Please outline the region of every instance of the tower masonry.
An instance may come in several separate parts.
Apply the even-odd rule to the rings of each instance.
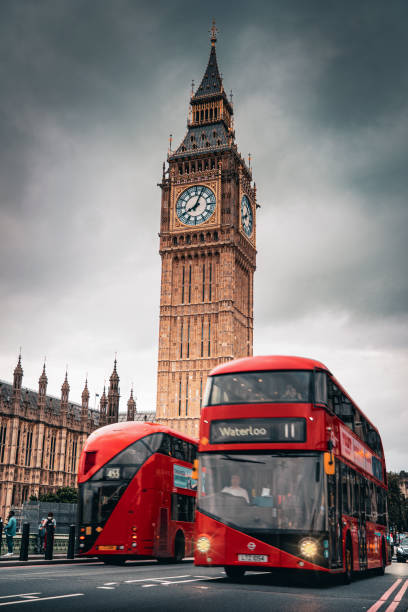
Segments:
[[[186,136],[176,150],[169,150],[167,172],[163,166],[161,193],[160,252],[162,262],[159,337],[157,400],[157,421],[190,435],[198,435],[199,416],[208,372],[219,364],[235,358],[252,355],[253,339],[253,279],[256,263],[256,189],[250,168],[238,151],[235,141],[232,100],[227,97],[218,67],[216,53],[216,29],[213,23],[209,61],[200,85],[191,97]]]

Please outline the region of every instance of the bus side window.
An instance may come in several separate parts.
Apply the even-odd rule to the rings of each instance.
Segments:
[[[342,510],[343,514],[349,515],[350,513],[349,487],[348,484],[349,476],[348,472],[348,468],[345,464],[341,464],[341,477],[342,499]]]
[[[370,520],[371,518],[371,499],[369,483],[367,480],[362,488],[364,492],[365,510],[366,520]]]
[[[195,498],[192,496],[190,496],[174,493],[173,492],[171,500],[171,516],[172,520],[179,521],[190,522],[194,522],[195,506]]]
[[[172,456],[180,460],[185,460],[184,441],[178,438],[174,437],[171,438],[172,444]]]
[[[162,442],[160,446],[159,452],[166,455],[171,455],[171,449],[170,436],[167,434],[163,434],[163,437]]]
[[[355,418],[355,411],[354,407],[349,399],[343,394],[341,394],[339,409],[338,417],[353,431],[355,430],[354,422]]]
[[[328,397],[327,396],[327,373],[319,371],[315,371],[315,402],[319,404],[327,404]]]
[[[356,473],[354,473],[355,488],[354,489],[355,492],[354,497],[354,502],[355,506],[354,507],[355,517],[358,517],[360,513],[361,509],[360,490],[359,475]]]
[[[370,481],[369,484],[370,490],[371,496],[370,494],[371,500],[371,519],[373,522],[377,522],[378,513],[377,502],[377,487],[374,483]]]
[[[340,390],[330,378],[328,380],[328,405],[331,410],[338,416],[340,416],[341,398],[342,394]]]
[[[350,504],[350,513],[351,517],[356,515],[355,493],[355,473],[353,469],[349,468],[349,482]]]
[[[196,461],[197,454],[197,450],[194,444],[188,443],[188,456],[187,461],[190,463],[194,463],[195,459]]]
[[[386,495],[384,489],[381,489],[383,488],[378,486],[376,487],[377,491],[377,496],[378,518],[378,523],[383,524],[381,525],[386,525]]]
[[[364,430],[364,426],[360,412],[356,414],[355,425],[355,432],[360,439],[364,441],[365,439]]]

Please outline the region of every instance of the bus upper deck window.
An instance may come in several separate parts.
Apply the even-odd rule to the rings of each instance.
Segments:
[[[321,372],[317,371],[315,374],[315,402],[322,404],[327,404],[327,376],[325,372]]]

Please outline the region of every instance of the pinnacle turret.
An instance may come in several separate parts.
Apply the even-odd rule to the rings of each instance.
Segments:
[[[119,416],[119,398],[120,400],[119,379],[120,381],[117,371],[117,361],[115,357],[114,364],[114,368],[112,373],[110,377],[110,382],[108,394],[108,401],[107,420],[108,424],[118,422]]]
[[[136,403],[133,396],[133,389],[132,387],[131,392],[129,399],[127,403],[127,421],[134,421],[136,409]]]
[[[40,397],[44,397],[46,396],[46,392],[48,381],[48,379],[46,373],[46,369],[45,361],[43,365],[43,370],[41,375],[39,379],[39,395]]]
[[[66,412],[68,408],[68,402],[70,387],[68,381],[67,375],[67,371],[66,370],[65,377],[65,378],[61,388],[61,406]]]
[[[86,378],[84,389],[81,396],[82,400],[81,415],[82,420],[87,420],[88,416],[89,398],[90,395],[89,392]]]
[[[106,424],[107,410],[107,405],[108,401],[106,396],[106,392],[105,385],[104,386],[102,395],[100,399],[100,426],[104,426]]]
[[[19,355],[18,362],[15,368],[14,372],[13,387],[14,391],[21,390],[22,381],[23,377],[23,371],[21,363],[21,352]]]

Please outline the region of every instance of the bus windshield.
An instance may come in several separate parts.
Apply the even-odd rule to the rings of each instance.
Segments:
[[[209,376],[204,405],[212,405],[283,402],[312,402],[312,372],[299,370],[286,370],[280,371],[240,372],[221,375]]]
[[[309,454],[305,455],[259,454],[211,454],[201,454],[201,462],[198,509],[222,522],[244,531],[265,530],[269,531],[284,530],[320,531],[325,529],[326,517],[325,488],[321,455]]]
[[[164,435],[159,433],[147,436],[133,443],[118,454],[99,470],[86,482],[79,485],[79,506],[78,511],[80,523],[95,523],[104,524],[107,520],[132,479],[143,464],[153,453],[159,451]]]

